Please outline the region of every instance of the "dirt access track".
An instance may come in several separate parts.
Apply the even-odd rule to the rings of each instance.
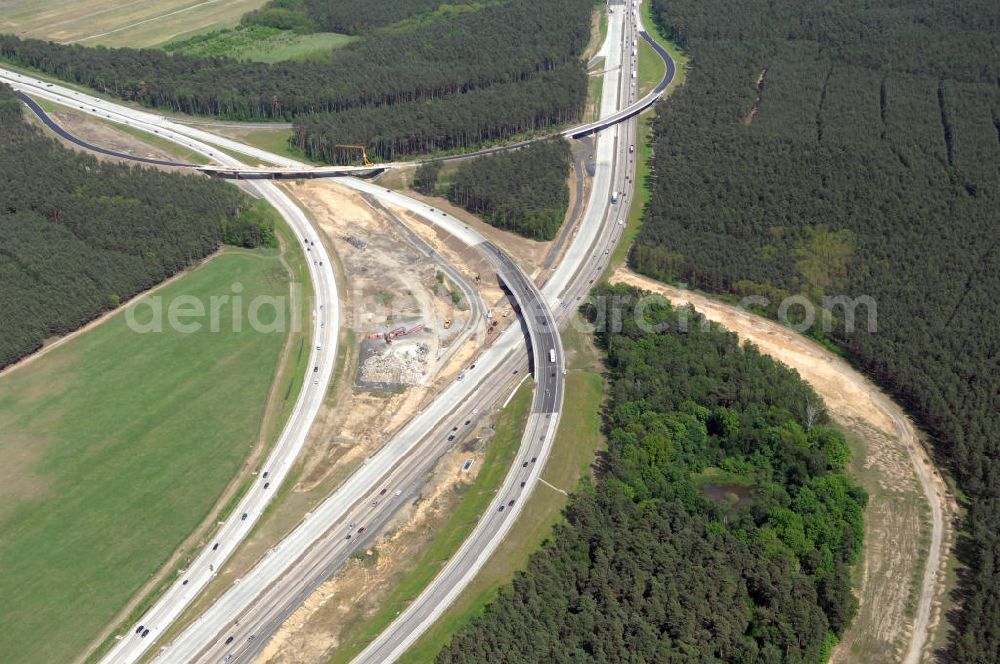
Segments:
[[[831,656],[831,663],[891,661],[913,664],[923,661],[932,642],[931,633],[941,622],[941,601],[945,596],[945,571],[953,534],[952,524],[957,514],[957,504],[923,447],[917,431],[900,407],[840,357],[777,323],[707,297],[649,279],[622,268],[613,273],[612,283],[626,283],[664,296],[676,305],[693,305],[702,315],[736,333],[742,340],[752,342],[762,352],[792,367],[824,400],[832,419],[854,439],[855,458],[850,471],[871,495],[865,514],[865,544],[855,580],[855,591],[860,601],[857,615]]]

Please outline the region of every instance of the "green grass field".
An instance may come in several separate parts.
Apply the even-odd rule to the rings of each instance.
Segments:
[[[117,131],[124,132],[160,149],[169,154],[185,162],[206,165],[212,161],[204,155],[179,144],[156,135],[136,128],[107,120],[100,119],[99,121],[111,127]]]
[[[297,34],[291,31],[262,26],[242,26],[234,29],[226,29],[200,34],[180,40],[176,40],[162,46],[165,51],[196,56],[225,56],[237,59],[271,63],[289,60],[306,60],[358,39],[358,37],[332,33]]]
[[[667,94],[685,81],[689,59],[685,52],[664,37],[652,16],[651,7],[648,3],[641,4],[642,22],[648,33],[660,46],[664,48],[674,61],[676,68],[675,75],[668,89]],[[650,52],[661,67],[666,67],[661,58],[646,44]],[[640,50],[640,74],[643,67]],[[662,79],[662,71],[657,81]]]
[[[636,156],[636,170],[635,179],[636,185],[623,234],[612,255],[604,274],[605,278],[625,262],[629,251],[641,227],[646,205],[649,199],[650,192],[648,180],[650,176],[650,163],[652,155],[650,122],[653,116],[648,112],[637,119]]]
[[[640,40],[637,48],[639,69],[638,74],[638,98],[641,98],[653,90],[666,74],[666,64],[652,46],[644,40]]]
[[[227,127],[210,127],[213,133],[235,139],[241,142],[267,151],[272,153],[307,163],[318,163],[308,158],[305,154],[289,144],[288,139],[292,136],[293,130],[286,128],[246,128],[229,126]],[[257,163],[261,160],[246,156],[233,155],[243,159],[249,159],[249,163]]]
[[[0,473],[0,620],[0,649],[5,663],[68,662],[83,649],[166,561],[210,510],[258,438],[266,401],[286,334],[231,330],[231,306],[221,306],[220,331],[137,333],[128,328],[123,312],[0,379],[0,452],[5,460]],[[235,282],[243,284],[244,309],[255,294],[282,295],[288,292],[288,275],[274,250],[229,250],[155,293],[164,301],[164,324],[167,304],[180,295],[191,295],[206,302],[211,295],[231,294]],[[149,318],[147,307],[136,316],[140,323]]]
[[[195,32],[234,26],[243,14],[262,6],[267,0],[142,0],[76,0],[69,2],[50,0],[4,0],[0,14],[0,31],[62,42],[78,42],[89,45],[149,47]]]

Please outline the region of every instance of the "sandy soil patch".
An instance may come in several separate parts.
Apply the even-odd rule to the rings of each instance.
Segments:
[[[519,263],[530,273],[540,268],[550,247],[551,242],[542,242],[521,237],[515,234],[495,228],[463,209],[450,203],[447,199],[439,197],[428,197],[413,191],[406,191],[408,196],[425,202],[449,214],[467,224],[489,240],[495,243],[517,259]]]
[[[172,161],[179,161],[177,155],[171,154],[160,148],[87,115],[65,110],[50,112],[50,116],[67,131],[85,141],[101,147],[135,156]],[[64,147],[94,155],[97,159],[136,165],[134,162],[91,152],[50,132],[32,112],[25,115],[31,118],[33,122],[43,127],[45,132],[57,139]],[[190,172],[190,169],[175,167],[162,167],[162,170]]]
[[[664,295],[675,304],[692,304],[699,312],[755,344],[761,351],[796,369],[823,399],[833,419],[861,441],[862,458],[854,458],[854,476],[871,494],[865,517],[865,545],[858,575],[859,612],[830,659],[836,663],[867,661],[917,663],[934,627],[940,623],[941,604],[945,596],[944,571],[953,536],[952,524],[957,515],[957,505],[939,472],[934,468],[917,431],[903,411],[872,383],[836,355],[780,325],[718,301],[619,269],[611,279]]]
[[[479,444],[474,438],[461,449],[449,452],[438,464],[418,497],[400,512],[377,543],[356,554],[340,572],[317,589],[270,641],[260,657],[259,662],[271,664],[301,664],[326,662],[343,639],[345,628],[372,616],[381,607],[381,602],[399,577],[412,568],[419,553],[429,545],[434,535],[434,524],[441,522],[460,498],[461,488],[471,483],[477,475],[483,459]],[[473,459],[471,470],[463,472],[461,468],[467,459]]]

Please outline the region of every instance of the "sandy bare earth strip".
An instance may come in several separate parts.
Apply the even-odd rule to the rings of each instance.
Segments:
[[[623,268],[615,272],[612,283],[624,282],[665,296],[676,305],[691,304],[702,314],[756,345],[763,352],[792,367],[822,397],[833,420],[862,442],[863,458],[855,459],[856,478],[870,493],[865,519],[865,544],[856,580],[859,611],[840,644],[835,648],[830,662],[841,663],[866,661],[918,663],[942,614],[941,602],[945,595],[945,567],[953,536],[952,523],[957,514],[956,502],[922,445],[918,433],[901,408],[841,358],[783,326],[730,305],[637,275]]]

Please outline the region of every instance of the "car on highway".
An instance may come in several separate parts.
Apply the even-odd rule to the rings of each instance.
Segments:
[[[248,513],[244,512],[242,515],[241,520],[246,520],[248,516]]]
[[[136,629],[135,632],[136,634],[140,634],[142,631],[144,627],[143,625],[139,625]]]
[[[219,543],[217,542],[213,545],[212,550],[215,551],[218,549],[219,545]]]
[[[142,638],[144,638],[148,635],[150,630],[147,628],[145,629],[144,629],[141,635]]]

